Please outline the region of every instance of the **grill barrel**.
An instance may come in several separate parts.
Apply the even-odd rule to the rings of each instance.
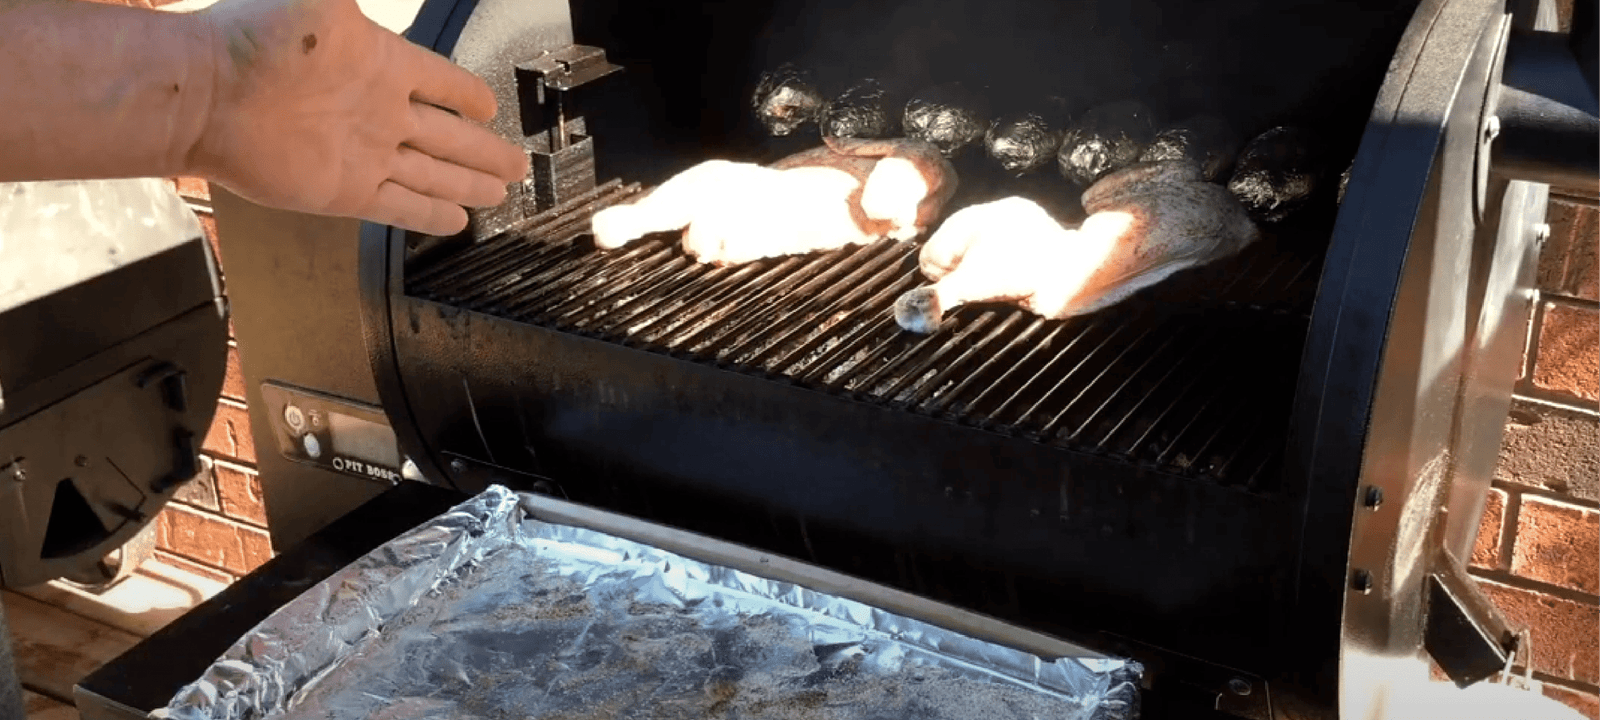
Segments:
[[[1236,258],[1181,275],[1119,308],[1083,318],[1051,322],[1009,306],[973,306],[957,309],[939,332],[923,338],[902,332],[892,321],[891,305],[900,294],[920,284],[913,244],[884,241],[830,252],[717,268],[695,262],[678,250],[676,234],[649,238],[612,253],[594,249],[585,222],[594,210],[630,199],[639,189],[611,182],[577,203],[525,227],[407,269],[405,293],[421,300],[683,359],[900,411],[916,413],[1058,447],[1103,455],[1201,480],[1271,491],[1282,450],[1280,437],[1248,431],[1257,424],[1281,425],[1288,416],[1295,367],[1315,291],[1318,259],[1281,252],[1274,237]]]
[[[962,14],[962,3],[914,2],[887,9],[823,2],[742,4],[710,25],[639,5],[573,2],[570,33],[523,34],[479,25],[418,24],[461,63],[489,78],[542,46],[582,41],[626,69],[583,105],[599,178],[617,178],[560,207],[407,257],[414,240],[387,228],[363,228],[362,261],[374,375],[406,451],[432,480],[470,489],[485,480],[546,489],[572,499],[789,555],[1012,620],[1107,652],[1133,655],[1154,669],[1146,717],[1381,717],[1364,703],[1402,689],[1419,667],[1423,580],[1460,570],[1447,553],[1406,553],[1470,525],[1488,482],[1480,461],[1503,420],[1495,377],[1510,355],[1526,272],[1537,253],[1523,229],[1543,211],[1543,188],[1492,177],[1477,194],[1459,179],[1477,177],[1470,131],[1484,107],[1503,16],[1493,2],[1346,5],[1305,1],[1265,14],[1244,1],[1189,7],[1146,0],[1131,8],[1107,1],[1040,11],[1099,13],[1070,23],[1057,16],[1007,40],[1016,48],[956,47],[925,34],[854,46],[862,28],[915,11]],[[1179,114],[1209,93],[1251,127],[1291,117],[1325,130],[1331,157],[1355,158],[1343,207],[1315,205],[1242,255],[1177,277],[1092,317],[1050,322],[1004,306],[960,307],[933,336],[901,334],[888,311],[897,295],[920,284],[912,246],[892,242],[718,269],[694,263],[667,234],[602,254],[585,234],[585,218],[710,155],[761,161],[794,148],[750,142],[745,76],[796,54],[894,62],[911,75],[968,64],[1013,89],[1051,68],[1105,96],[1132,65],[1194,60],[1188,67],[1145,67],[1153,87],[1182,87],[1159,110]],[[1103,79],[1065,71],[1053,52],[1096,55],[1114,44]],[[999,1],[986,16],[927,26],[982,28],[1015,7]],[[479,0],[484,18],[511,7],[545,0]],[[956,206],[995,193],[981,177]],[[1362,508],[1364,487],[1382,487],[1382,508]],[[858,65],[822,69],[846,80],[861,75]],[[1349,582],[1354,571],[1379,591],[1364,595]],[[649,31],[613,26],[622,13]]]

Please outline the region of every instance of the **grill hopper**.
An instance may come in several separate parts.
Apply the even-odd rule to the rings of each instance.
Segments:
[[[1170,696],[1182,687],[1241,716],[1321,717],[1334,706],[1352,519],[1367,447],[1376,377],[1406,363],[1406,352],[1381,361],[1391,331],[1422,344],[1458,342],[1425,333],[1428,309],[1391,328],[1393,306],[1425,307],[1411,289],[1463,252],[1453,245],[1431,253],[1434,237],[1461,237],[1458,207],[1420,209],[1448,194],[1424,180],[1461,160],[1426,155],[1385,163],[1369,127],[1343,215],[1326,203],[1275,229],[1265,244],[1229,262],[1182,276],[1124,305],[1078,321],[1046,322],[1000,307],[961,308],[948,328],[929,338],[901,336],[887,313],[897,292],[918,283],[909,248],[889,244],[717,270],[693,264],[666,237],[598,255],[584,235],[589,212],[638,192],[639,184],[605,183],[553,209],[523,203],[512,222],[480,223],[478,236],[434,244],[369,226],[363,240],[368,316],[380,389],[407,452],[433,476],[472,490],[494,479],[787,554],[1145,660]],[[1216,95],[1243,126],[1312,118],[1332,154],[1353,153],[1364,123],[1399,102],[1378,92],[1392,59],[1419,56],[1442,7],[1300,3],[1264,12],[1246,2],[1206,8],[1207,24],[1172,5],[1077,4],[1038,23],[1034,5],[984,4],[981,18],[954,2],[872,9],[746,3],[714,16],[583,2],[572,7],[574,37],[626,69],[585,94],[581,131],[592,139],[597,176],[648,185],[709,156],[761,159],[784,150],[758,141],[746,96],[758,72],[794,56],[848,58],[853,65],[818,70],[849,78],[873,63],[907,69],[902,86],[948,71],[1016,89],[1090,56],[1107,36],[1121,42],[1102,77],[1085,82],[1085,103],[1138,87],[1187,88],[1151,100],[1173,115]],[[505,108],[517,105],[513,66],[555,36],[489,27],[496,3],[484,0],[459,36],[437,45],[496,82]],[[925,30],[873,42],[869,28],[890,28],[921,11],[927,27],[981,27],[1003,16],[1022,28],[1000,46]],[[1473,358],[1460,357],[1416,397],[1443,404]],[[1486,4],[1462,8],[1464,23],[1491,17]],[[1473,278],[1500,261],[1464,258]],[[1387,425],[1401,444],[1417,426]],[[1451,404],[1430,422],[1450,427]],[[992,189],[973,182],[966,202]],[[1421,445],[1453,442],[1423,432]]]

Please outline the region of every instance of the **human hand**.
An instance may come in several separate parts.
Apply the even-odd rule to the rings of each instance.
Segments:
[[[195,14],[210,28],[215,79],[208,117],[187,158],[193,171],[258,204],[315,214],[354,217],[436,235],[454,234],[466,226],[465,206],[490,207],[504,201],[507,184],[525,178],[529,162],[520,149],[479,124],[494,117],[497,102],[485,82],[441,56],[413,44],[364,17],[355,0],[223,0]]]

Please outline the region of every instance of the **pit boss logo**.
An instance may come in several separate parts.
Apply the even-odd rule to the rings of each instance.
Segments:
[[[398,471],[380,465],[376,465],[355,459],[334,456],[331,461],[332,467],[336,470],[356,475],[385,480],[391,482],[396,482],[401,478]]]

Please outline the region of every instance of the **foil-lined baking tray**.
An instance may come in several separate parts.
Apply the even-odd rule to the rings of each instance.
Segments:
[[[1137,717],[1139,664],[1084,651],[1045,656],[1016,647],[1063,648],[1063,643],[976,616],[755,551],[695,536],[576,506],[561,505],[588,518],[608,518],[634,538],[652,528],[678,540],[649,544],[562,520],[550,501],[495,487],[378,548],[315,586],[259,624],[153,717],[177,720],[295,718],[540,718],[706,718],[1062,720],[1131,720]],[[821,590],[817,586],[851,587],[853,595],[880,593],[888,605],[940,608],[935,617],[911,617]],[[947,628],[980,627],[1009,636],[1007,646]],[[690,548],[681,555],[658,547],[658,543]],[[773,569],[772,573],[736,569],[733,564]],[[684,555],[715,556],[719,564]]]

